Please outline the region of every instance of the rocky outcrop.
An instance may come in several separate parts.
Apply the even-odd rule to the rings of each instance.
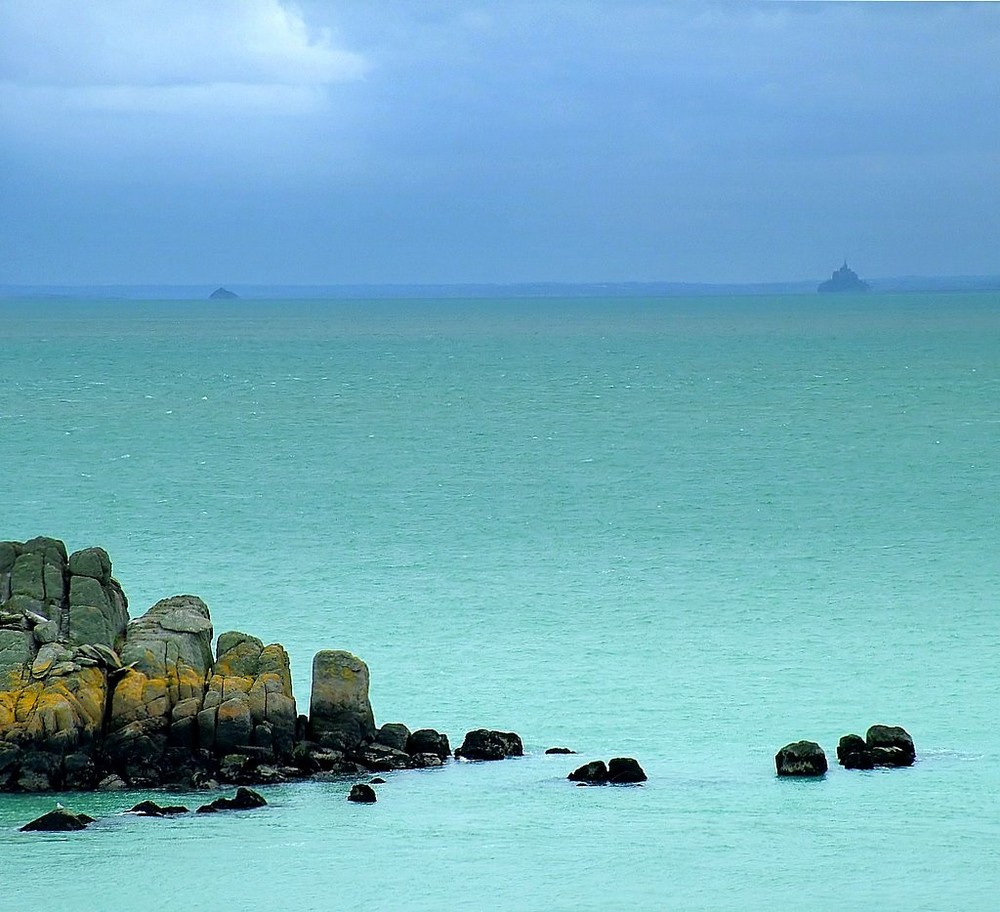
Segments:
[[[188,787],[274,783],[313,775],[322,777],[440,766],[451,756],[448,736],[430,728],[412,731],[400,722],[377,727],[368,694],[370,676],[365,662],[348,652],[327,649],[315,655],[309,717],[297,716],[288,655],[280,644],[267,645],[249,633],[230,631],[219,636],[213,656],[213,625],[207,605],[194,595],[179,595],[157,601],[144,615],[129,621],[127,598],[112,574],[112,562],[103,548],[89,548],[69,554],[61,541],[43,537],[24,542],[0,542],[0,790],[37,791],[66,788],[111,790],[169,785]],[[522,754],[520,739],[513,733],[484,732],[467,735],[464,757],[484,759]]]
[[[197,719],[197,739],[193,730],[185,733],[185,744],[196,744],[219,755],[223,755],[251,748],[282,758],[290,757],[295,742],[296,724],[296,703],[293,695],[289,659],[283,647],[278,644],[265,645],[258,638],[239,632],[228,632],[219,636],[217,647],[217,657]]]
[[[516,733],[482,729],[477,729],[467,733],[461,746],[455,750],[455,757],[470,760],[487,760],[492,761],[504,759],[508,757],[523,755],[523,747],[521,739]]]
[[[372,708],[369,699],[369,670],[364,662],[349,652],[338,650],[323,650],[315,655],[312,668],[312,685],[310,701],[309,729],[313,740],[322,745],[342,749],[351,748],[373,737],[376,731]]]
[[[811,741],[804,740],[788,744],[778,751],[775,757],[776,772],[779,777],[813,777],[825,775],[828,769],[827,759],[823,750],[820,745]]]
[[[151,800],[145,800],[132,807],[127,813],[132,813],[138,816],[144,816],[159,817],[172,816],[189,813],[189,809],[185,806],[179,805],[174,805],[162,806]]]

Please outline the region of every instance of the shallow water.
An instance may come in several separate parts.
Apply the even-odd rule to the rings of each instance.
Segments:
[[[147,909],[171,909],[195,892],[204,908],[235,907],[392,908],[761,909],[805,897],[816,910],[873,902],[887,909],[996,908],[1000,779],[995,607],[1000,589],[995,521],[1000,423],[1000,302],[996,295],[870,295],[858,298],[341,302],[0,302],[0,464],[6,468],[0,538],[57,535],[73,548],[106,546],[136,616],[162,596],[191,591],[209,602],[217,632],[238,628],[288,647],[300,709],[307,705],[311,656],[319,648],[348,648],[369,662],[376,719],[462,732],[483,725],[521,732],[528,758],[393,775],[371,808],[344,801],[350,782],[267,789],[270,807],[252,813],[156,820],[114,816],[144,795],[72,795],[62,803],[107,819],[70,837],[17,833],[15,827],[52,806],[52,796],[0,796],[0,885],[18,908],[94,909],[94,890]],[[832,758],[838,737],[879,721],[908,727],[922,759],[909,771],[846,772],[835,767],[822,782],[776,781],[771,757],[787,740],[818,739]],[[643,788],[578,789],[562,779],[577,762],[620,754],[636,756],[651,776]],[[581,757],[545,757],[545,747],[565,743]],[[141,859],[142,877],[122,876]]]

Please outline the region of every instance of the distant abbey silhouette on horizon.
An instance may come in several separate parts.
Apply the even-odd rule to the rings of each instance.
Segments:
[[[843,265],[832,273],[832,277],[819,285],[817,290],[821,293],[842,292],[862,292],[870,290],[870,285],[862,280],[858,276],[849,266],[845,257]]]

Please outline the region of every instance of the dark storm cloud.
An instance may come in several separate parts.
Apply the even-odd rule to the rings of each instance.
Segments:
[[[566,280],[763,280],[820,275],[847,252],[867,274],[996,272],[1000,87],[1000,14],[994,6],[955,4],[675,4],[614,2],[374,3],[66,3],[41,1],[0,6],[4,162],[6,281],[165,281],[328,282]]]

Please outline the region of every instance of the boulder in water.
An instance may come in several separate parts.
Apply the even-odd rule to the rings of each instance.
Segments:
[[[596,785],[602,785],[608,783],[608,768],[604,761],[599,760],[586,763],[572,772],[567,777],[568,780],[580,783]]]
[[[455,752],[455,757],[471,760],[485,760],[492,761],[504,759],[508,757],[523,755],[523,747],[521,739],[516,733],[482,729],[467,732],[462,745]]]
[[[824,752],[820,745],[811,741],[804,740],[788,744],[778,751],[775,757],[776,772],[779,777],[816,777],[825,775],[828,769],[827,760]]]
[[[612,784],[636,784],[647,780],[647,776],[641,766],[635,759],[626,757],[617,757],[608,761],[608,781]]]
[[[348,801],[359,803],[373,803],[378,799],[375,791],[369,784],[360,783],[353,785],[348,796]]]
[[[856,734],[849,734],[841,737],[837,749],[838,762],[846,769],[870,769],[874,768],[874,762],[865,740]]]
[[[865,742],[875,766],[892,767],[902,767],[911,766],[915,760],[915,750],[912,738],[903,727],[875,724],[867,730]]]
[[[452,755],[448,736],[433,729],[424,728],[414,731],[407,740],[405,751],[411,755],[428,754],[433,754],[437,756],[443,761]]]

